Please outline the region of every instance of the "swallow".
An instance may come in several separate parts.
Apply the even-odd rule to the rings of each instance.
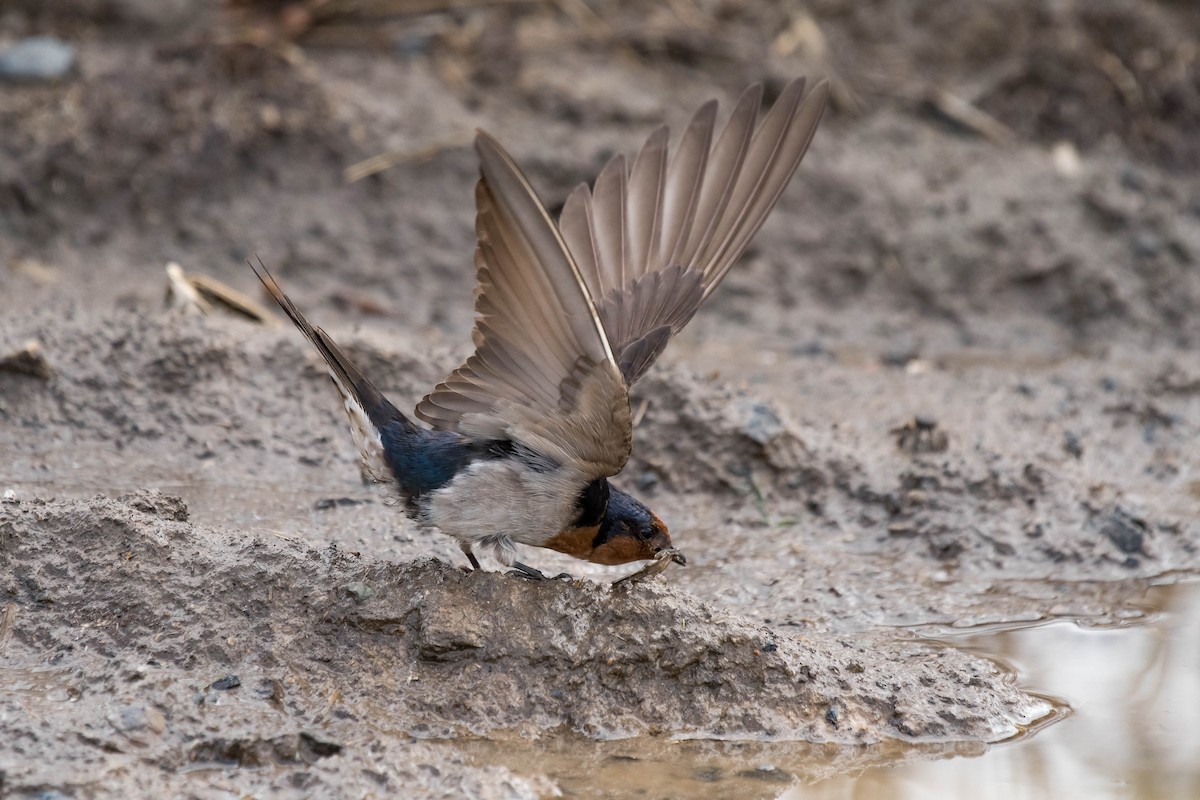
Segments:
[[[642,502],[608,482],[625,467],[632,450],[631,389],[724,278],[775,205],[808,149],[828,99],[825,81],[805,92],[805,79],[791,81],[758,125],[763,89],[757,84],[744,91],[724,127],[716,134],[716,100],[701,106],[668,158],[669,129],[663,125],[651,134],[629,169],[623,155],[612,157],[591,186],[582,183],[571,193],[555,221],[511,156],[482,129],[474,140],[482,171],[475,190],[477,231],[474,353],[418,403],[411,417],[398,410],[321,328],[311,325],[260,262],[254,273],[324,360],[344,406],[365,473],[396,490],[411,518],[456,539],[473,569],[481,569],[476,551],[488,552],[518,575],[543,580],[543,573],[518,561],[516,543],[549,549],[597,564],[612,565],[655,559],[686,563],[663,521]]]

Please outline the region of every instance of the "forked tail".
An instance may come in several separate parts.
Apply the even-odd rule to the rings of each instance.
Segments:
[[[389,424],[398,422],[407,430],[415,430],[416,426],[381,393],[321,328],[312,326],[277,283],[260,258],[258,267],[248,261],[250,267],[287,316],[314,346],[327,364],[334,382],[345,399],[354,401],[378,431],[384,430]]]

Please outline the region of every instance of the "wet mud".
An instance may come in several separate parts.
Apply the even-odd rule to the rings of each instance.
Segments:
[[[0,722],[0,791],[17,797],[241,794],[524,797],[587,793],[566,773],[706,759],[762,796],[878,764],[972,754],[1069,713],[984,654],[925,638],[933,631],[1130,615],[1149,581],[1200,571],[1200,315],[1200,185],[1189,130],[1200,116],[1195,13],[1184,4],[990,2],[929,13],[918,3],[812,3],[807,11],[754,3],[674,4],[652,12],[624,3],[502,5],[380,17],[298,15],[270,3],[158,4],[105,0],[51,6],[20,0],[0,10],[0,44],[50,31],[74,47],[73,67],[57,80],[0,85]],[[465,355],[471,319],[475,126],[505,141],[552,207],[616,151],[631,152],[661,120],[679,127],[698,103],[764,78],[770,95],[795,73],[832,76],[835,101],[794,183],[740,265],[635,392],[635,454],[618,482],[656,509],[690,562],[643,584],[610,586],[627,572],[527,550],[521,560],[577,580],[533,585],[497,571],[468,576],[450,539],[418,529],[359,475],[346,423],[322,369],[296,332],[224,311],[197,317],[163,302],[169,261],[259,296],[244,259],[258,255],[401,408],[409,407]],[[678,784],[638,784],[654,797]]]

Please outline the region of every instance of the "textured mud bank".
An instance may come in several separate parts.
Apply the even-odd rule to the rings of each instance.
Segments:
[[[7,637],[3,718],[10,737],[5,756],[5,785],[20,796],[46,786],[111,787],[133,758],[161,767],[165,786],[188,786],[187,768],[211,765],[282,766],[297,780],[318,762],[373,763],[363,729],[386,733],[393,749],[412,750],[396,762],[376,764],[365,784],[401,786],[427,749],[411,740],[495,735],[625,737],[637,735],[868,744],[899,737],[990,742],[1010,736],[1052,711],[1047,702],[1022,694],[995,664],[947,648],[831,636],[796,638],[715,609],[687,592],[659,585],[609,587],[586,581],[531,584],[498,573],[467,574],[442,562],[382,563],[333,548],[320,552],[286,541],[193,526],[179,499],[145,491],[113,500],[5,502],[0,513]],[[468,772],[466,779],[497,779],[496,771]]]

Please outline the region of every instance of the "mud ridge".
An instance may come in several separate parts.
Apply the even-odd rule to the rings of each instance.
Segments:
[[[685,591],[658,584],[611,587],[589,581],[529,583],[502,573],[465,573],[443,562],[381,563],[331,548],[325,551],[192,525],[179,498],[139,491],[116,500],[6,502],[0,509],[0,547],[7,561],[0,602],[21,607],[5,661],[69,670],[80,691],[118,696],[133,691],[152,716],[125,721],[180,745],[196,735],[209,705],[234,696],[246,712],[297,725],[308,739],[193,745],[190,752],[233,761],[289,758],[302,763],[338,754],[350,723],[375,725],[421,737],[471,736],[515,732],[534,737],[571,731],[600,738],[646,735],[872,744],[891,739],[998,741],[1051,710],[1042,700],[1024,694],[994,664],[956,651],[913,643],[817,636],[794,638],[709,606]],[[44,755],[35,737],[22,748],[31,765]]]

